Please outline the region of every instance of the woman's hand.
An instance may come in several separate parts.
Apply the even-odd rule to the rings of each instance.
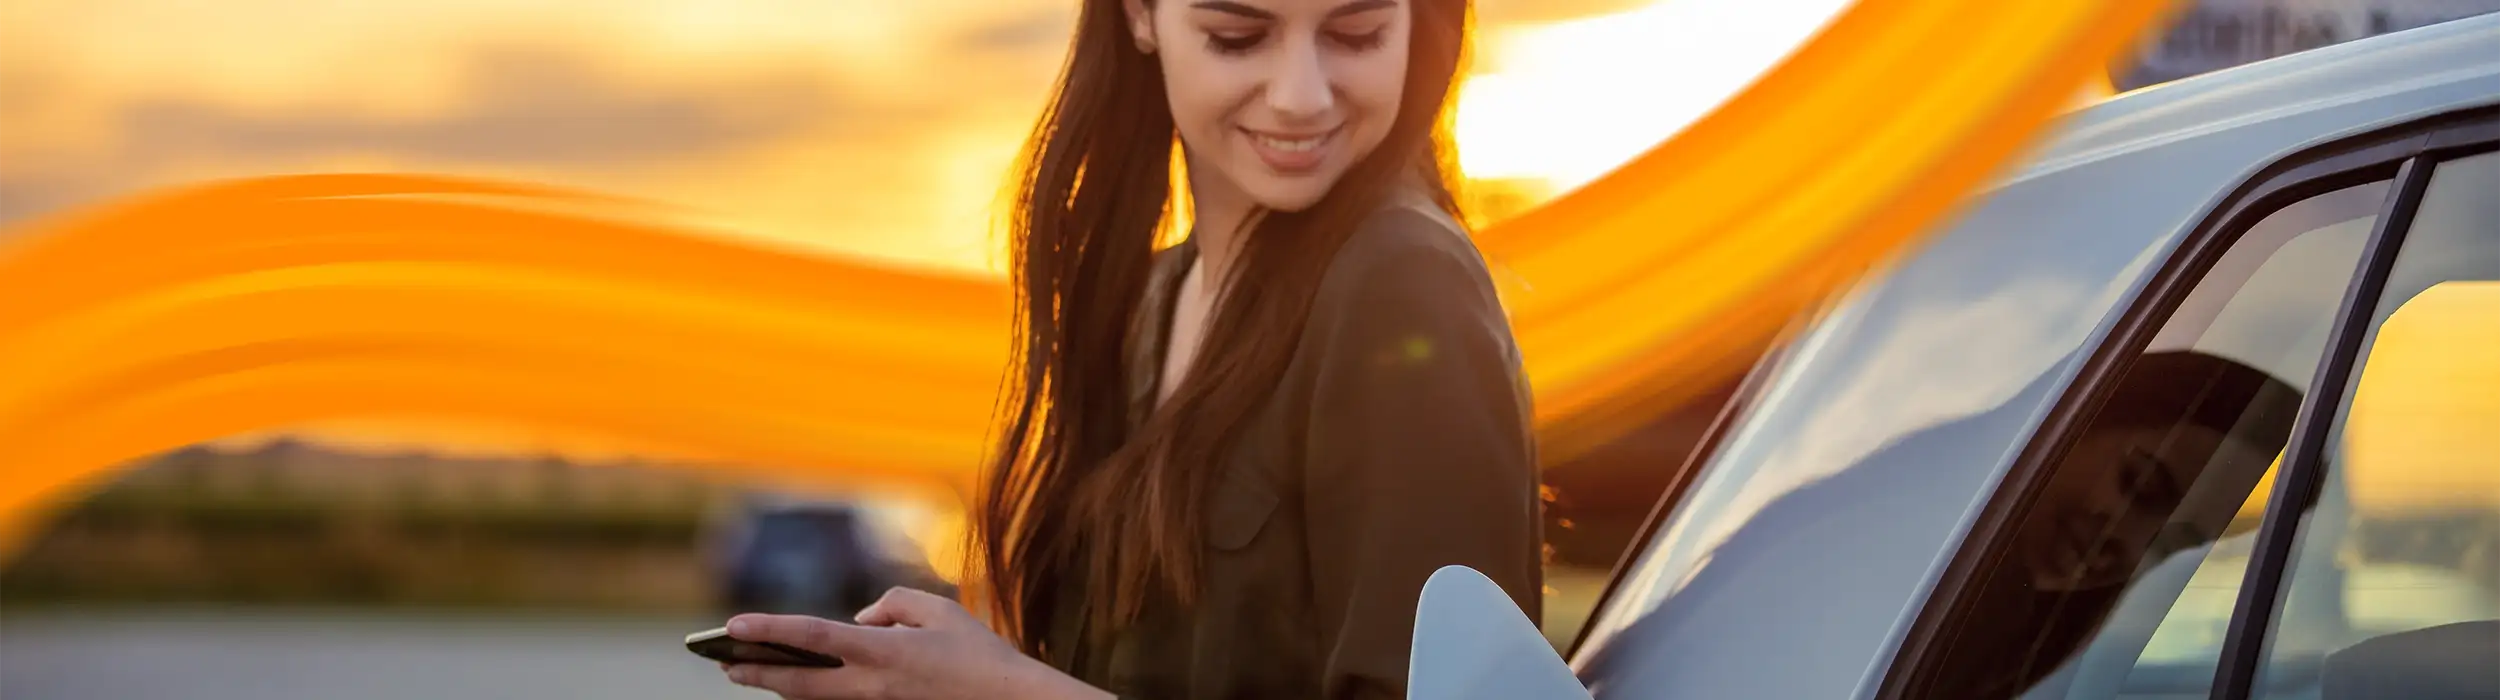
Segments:
[[[990,700],[995,699],[1108,700],[1112,697],[1019,652],[952,600],[913,589],[895,588],[859,614],[856,626],[808,616],[751,614],[734,617],[727,626],[733,639],[781,643],[843,658],[845,666],[833,669],[752,665],[723,665],[731,682],[776,693],[787,700]]]

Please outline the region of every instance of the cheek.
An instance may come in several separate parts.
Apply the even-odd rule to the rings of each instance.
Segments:
[[[1365,151],[1384,138],[1404,107],[1402,103],[1406,80],[1408,46],[1402,41],[1392,41],[1363,56],[1350,59],[1339,71],[1338,79],[1343,99],[1360,113],[1364,122],[1360,130]]]
[[[1176,125],[1186,139],[1213,138],[1228,129],[1234,114],[1248,97],[1256,81],[1241,64],[1205,57],[1184,54],[1163,59],[1167,99]]]

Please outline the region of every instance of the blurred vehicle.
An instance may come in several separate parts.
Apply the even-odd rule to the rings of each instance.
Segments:
[[[851,504],[836,502],[786,502],[752,499],[736,514],[720,546],[717,579],[718,603],[726,614],[761,612],[810,615],[846,620],[881,594],[886,576],[872,550],[865,520]]]
[[[929,570],[891,525],[882,523],[875,508],[861,502],[797,498],[766,493],[746,496],[716,533],[712,549],[716,602],[724,614],[759,612],[810,615],[846,621],[893,587],[905,586],[952,596],[956,589]]]
[[[2176,16],[2115,67],[2113,82],[2122,91],[2352,40],[2500,11],[2500,0],[2184,0],[2177,5]]]
[[[2122,94],[2067,116],[2020,167],[1977,194],[1947,229],[1841,292],[1759,365],[1622,561],[1582,636],[1547,668],[1520,666],[1528,640],[1469,636],[1530,635],[1499,602],[1454,608],[1428,587],[1424,611],[1480,610],[1483,621],[1419,621],[1414,667],[1476,676],[1414,679],[1440,697],[1542,698],[2500,698],[2500,15],[2487,15],[2318,48]]]

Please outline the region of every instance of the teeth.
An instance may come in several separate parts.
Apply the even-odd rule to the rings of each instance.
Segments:
[[[1263,135],[1254,135],[1258,142],[1270,148],[1291,152],[1300,152],[1312,150],[1317,147],[1325,140],[1325,136],[1299,140],[1282,140]]]

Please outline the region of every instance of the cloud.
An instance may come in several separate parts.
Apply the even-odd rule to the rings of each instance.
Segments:
[[[12,183],[12,180],[0,180],[0,222],[10,222],[34,215],[47,207],[45,200],[51,200],[33,183]]]
[[[63,77],[14,60],[0,64],[0,125],[14,125],[22,119],[31,118],[42,106],[54,103],[62,96]]]
[[[677,86],[637,84],[604,72],[583,57],[542,50],[500,49],[482,52],[471,60],[465,90],[447,112],[413,119],[368,116],[348,110],[320,109],[283,113],[255,111],[191,97],[150,99],[125,106],[118,117],[125,151],[144,157],[197,154],[239,154],[262,157],[375,152],[484,163],[608,163],[692,156],[771,141],[824,125],[834,114],[831,85],[805,74],[774,75],[717,85]]]
[[[0,172],[0,225],[7,225],[36,214],[66,207],[94,197],[101,184],[82,174],[61,174],[29,175],[12,172]]]
[[[234,174],[249,174],[344,158],[485,168],[578,169],[676,163],[751,149],[912,116],[913,108],[873,108],[846,99],[842,88],[821,66],[783,65],[746,74],[728,74],[681,81],[638,80],[587,55],[541,48],[501,46],[472,49],[453,94],[441,107],[418,114],[376,112],[354,102],[354,97],[276,108],[165,88],[114,104],[72,105],[110,125],[103,147],[79,156],[18,160],[0,169],[0,226],[114,193],[141,189],[175,177],[174,169],[194,176],[203,164]],[[3,114],[13,127],[25,125],[40,101],[62,71],[18,66],[7,95],[17,107]]]
[[[985,24],[975,28],[962,39],[966,48],[983,51],[1033,51],[1045,49],[1056,51],[1064,48],[1073,35],[1077,18],[1071,3],[1067,6],[1055,6],[1033,10],[1002,21]]]

